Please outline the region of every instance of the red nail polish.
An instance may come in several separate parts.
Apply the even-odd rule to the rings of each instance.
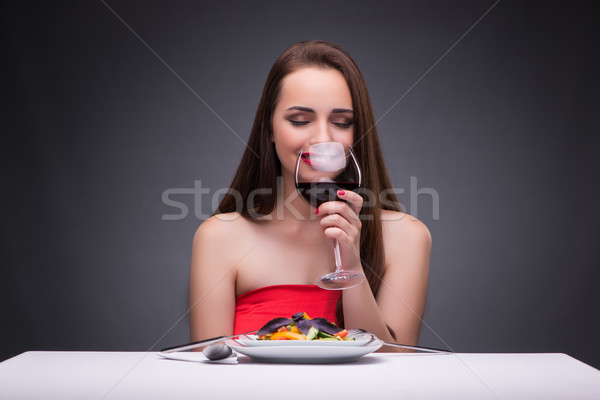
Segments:
[[[314,214],[317,215],[318,215],[318,211],[319,213],[318,209],[319,208],[315,209],[315,210]]]
[[[345,191],[343,190],[339,190],[338,193],[338,195],[342,196],[345,195]]]

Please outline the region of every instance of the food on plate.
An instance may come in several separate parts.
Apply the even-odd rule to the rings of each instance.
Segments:
[[[345,341],[354,340],[354,338],[348,337],[348,331],[339,327],[333,323],[324,318],[311,318],[304,312],[294,314],[291,318],[275,318],[266,323],[257,333],[258,340],[318,340]]]

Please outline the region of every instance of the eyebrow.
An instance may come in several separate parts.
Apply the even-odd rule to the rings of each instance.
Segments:
[[[353,114],[353,110],[349,109],[340,108],[336,108],[332,110],[332,113],[348,113]]]
[[[307,107],[297,106],[293,106],[289,108],[285,111],[295,110],[312,113],[315,113],[314,109],[312,109]],[[348,113],[353,114],[353,110],[349,109],[341,108],[336,108],[332,110],[332,113]]]

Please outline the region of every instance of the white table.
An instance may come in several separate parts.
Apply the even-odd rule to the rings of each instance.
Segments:
[[[0,399],[237,399],[308,399],[312,398],[363,399],[600,399],[600,371],[564,354],[457,354],[445,355],[380,353],[368,355],[353,363],[324,365],[255,364],[244,356],[240,356],[240,363],[236,365],[214,364],[166,360],[153,353],[131,352],[27,352],[0,363]]]

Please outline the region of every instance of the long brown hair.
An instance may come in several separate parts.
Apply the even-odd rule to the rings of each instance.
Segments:
[[[272,115],[280,93],[281,82],[285,76],[303,67],[314,66],[326,69],[335,69],[343,75],[348,85],[351,95],[354,114],[354,144],[353,149],[363,170],[363,188],[366,193],[372,193],[369,204],[361,210],[362,226],[360,248],[362,265],[373,294],[377,295],[384,269],[385,260],[381,219],[381,210],[386,209],[399,211],[399,203],[391,190],[391,186],[379,144],[372,108],[364,79],[355,62],[341,47],[327,41],[307,41],[294,44],[283,53],[276,61],[269,72],[258,107],[247,146],[230,188],[215,213],[237,212],[250,219],[250,214],[268,215],[274,209],[277,198],[277,178],[280,174],[281,166],[270,136],[272,129]],[[270,193],[255,196],[253,209],[249,209],[247,202],[250,192],[258,188],[270,189]],[[336,318],[339,325],[344,327],[343,308],[340,300],[336,308]]]

